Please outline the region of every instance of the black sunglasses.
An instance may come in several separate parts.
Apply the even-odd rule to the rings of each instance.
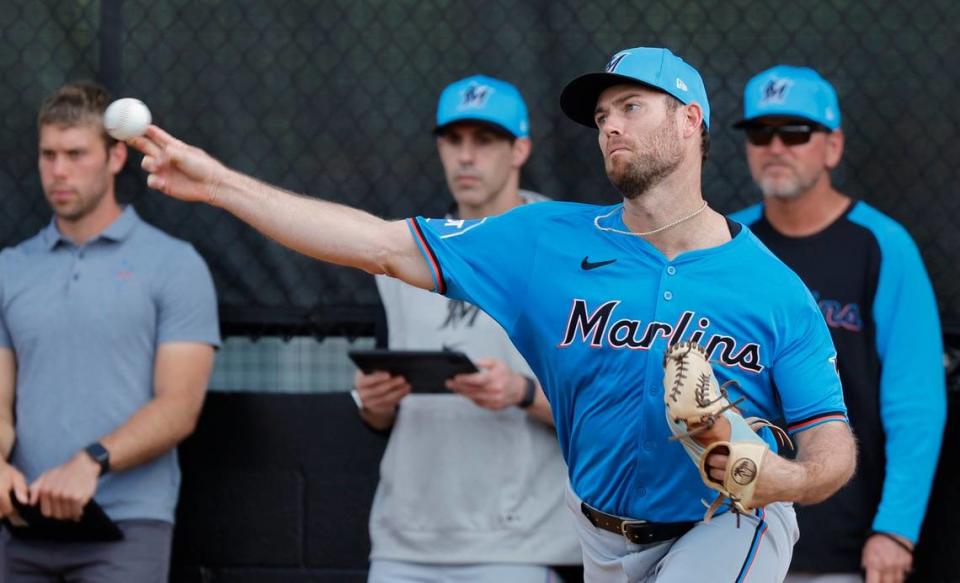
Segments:
[[[774,125],[750,125],[745,128],[747,140],[754,146],[766,146],[771,143],[774,135],[778,136],[783,144],[787,146],[794,146],[807,143],[815,131],[827,131],[821,126],[813,124],[791,124],[776,126]]]

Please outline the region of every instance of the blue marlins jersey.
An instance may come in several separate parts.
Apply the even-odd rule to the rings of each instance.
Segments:
[[[629,234],[621,218],[622,205],[604,207],[571,203],[548,202],[516,208],[501,216],[474,220],[410,219],[409,226],[435,276],[436,291],[480,307],[502,325],[539,378],[551,404],[561,448],[568,465],[573,490],[585,502],[608,513],[655,521],[700,520],[704,511],[700,501],[716,495],[704,485],[680,444],[668,440],[662,384],[664,351],[668,345],[685,339],[697,342],[709,352],[719,381],[735,380],[732,397],[746,396],[742,413],[784,423],[794,433],[827,421],[846,419],[833,345],[816,303],[801,281],[745,228],[730,241],[718,247],[684,253],[671,261],[642,238]]]

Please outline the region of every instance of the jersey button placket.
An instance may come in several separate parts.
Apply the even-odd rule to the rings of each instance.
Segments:
[[[673,265],[667,265],[664,270],[664,272],[668,277],[663,279],[665,280],[662,283],[668,286],[670,285],[669,279],[676,275],[677,271],[676,267]],[[673,292],[669,289],[665,289],[662,294],[663,301],[671,301],[673,298]]]

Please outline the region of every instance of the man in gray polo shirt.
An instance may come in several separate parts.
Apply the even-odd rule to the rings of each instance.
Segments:
[[[5,562],[0,581],[58,581],[68,573],[71,581],[167,581],[174,512],[180,481],[175,445],[194,430],[219,340],[215,294],[208,268],[192,247],[143,222],[132,208],[117,204],[114,179],[126,161],[126,146],[110,138],[102,128],[102,114],[110,99],[105,90],[90,83],[60,87],[44,104],[39,115],[39,168],[43,189],[55,218],[35,236],[0,254],[0,462],[0,517],[15,513],[10,497],[39,509],[45,516],[67,520],[79,518],[92,497],[121,528],[125,538],[116,542],[59,543],[27,540],[4,533]]]

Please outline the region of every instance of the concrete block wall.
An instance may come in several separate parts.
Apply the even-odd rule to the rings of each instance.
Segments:
[[[369,549],[367,522],[386,438],[367,430],[360,421],[351,398],[347,393],[303,395],[210,393],[197,430],[179,449],[183,478],[173,553],[172,581],[188,583],[305,582],[365,582]]]

